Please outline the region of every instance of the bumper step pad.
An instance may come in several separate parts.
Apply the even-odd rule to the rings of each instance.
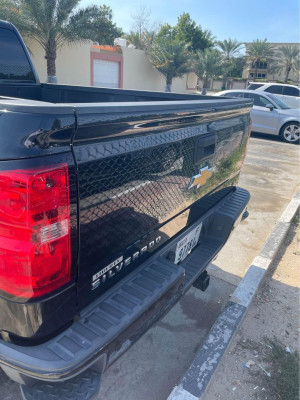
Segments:
[[[97,372],[91,369],[89,369],[76,377],[66,381],[53,383],[49,383],[42,381],[38,381],[32,386],[21,386],[21,394],[24,400],[91,400],[99,392],[101,375]]]
[[[11,367],[12,375],[14,370],[33,378],[51,382],[64,380],[73,377],[89,367],[98,359],[100,352],[124,331],[137,321],[142,318],[144,314],[150,310],[166,296],[172,296],[179,292],[183,285],[184,279],[184,269],[180,266],[173,264],[166,260],[157,259],[142,265],[117,284],[84,310],[82,312],[79,320],[59,335],[45,343],[34,346],[20,346],[0,340],[0,362],[6,369]]]

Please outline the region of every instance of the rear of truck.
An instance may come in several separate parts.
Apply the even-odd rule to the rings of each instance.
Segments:
[[[34,83],[29,100],[5,97],[0,100],[0,367],[13,379],[23,384],[40,380],[55,382],[72,378],[91,368],[101,373],[169,309],[204,272],[208,264],[218,253],[243,214],[249,199],[249,193],[236,186],[245,156],[249,137],[251,104],[248,100],[189,96],[144,92],[78,88]],[[0,88],[7,96],[6,81]],[[87,103],[89,98],[95,98],[94,103]],[[99,96],[106,99],[97,103]]]

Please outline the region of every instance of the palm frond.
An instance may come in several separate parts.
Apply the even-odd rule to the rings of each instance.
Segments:
[[[257,39],[250,43],[250,44],[247,49],[247,55],[248,57],[253,63],[261,61],[266,61],[274,56],[275,52],[274,48],[271,44],[267,42],[267,39],[261,40]]]
[[[165,76],[168,83],[172,82],[172,78],[181,77],[186,73],[190,72],[191,70],[190,56],[188,50],[189,44],[178,40],[176,40],[171,37],[166,37],[157,39],[147,52],[149,60],[154,66],[157,70]]]
[[[284,71],[285,75],[285,82],[287,82],[290,73],[294,73],[297,74],[300,70],[300,50],[298,45],[287,45],[283,46],[280,46],[275,54],[270,66],[270,71],[279,73]]]
[[[222,41],[217,41],[216,43],[217,47],[221,52],[224,58],[225,59],[229,60],[234,57],[239,55],[239,51],[240,51],[243,44],[235,39],[228,38],[230,39],[226,39]]]
[[[206,49],[203,51],[199,51],[195,54],[193,62],[193,70],[198,77],[202,79],[203,78],[213,78],[221,74],[222,70],[221,69],[223,59],[221,54],[218,50],[214,49]]]

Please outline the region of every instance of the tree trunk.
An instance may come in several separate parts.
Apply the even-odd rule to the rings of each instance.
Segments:
[[[57,83],[56,70],[56,62],[55,58],[49,58],[48,56],[47,61],[47,82],[50,83]]]
[[[289,75],[291,69],[292,68],[288,67],[286,69],[286,74],[285,78],[284,83],[287,83]]]
[[[47,82],[52,83],[57,83],[56,70],[56,42],[55,38],[50,37],[48,40],[45,50],[45,57],[47,61]]]
[[[166,81],[165,92],[171,92],[172,88],[172,77],[171,75],[167,75],[166,77]]]
[[[225,75],[223,75],[222,84],[221,90],[226,90],[227,76]]]
[[[255,66],[255,70],[254,79],[254,83],[256,81],[257,75],[258,64],[256,61]]]
[[[208,78],[209,77],[205,76],[201,79],[203,80],[203,85],[201,93],[202,95],[206,95],[208,86]]]

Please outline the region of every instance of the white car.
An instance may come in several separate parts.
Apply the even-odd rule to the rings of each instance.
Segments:
[[[300,133],[299,120],[300,122],[300,109],[294,109],[289,107],[288,105],[272,94],[255,90],[228,90],[216,93],[217,96],[238,97],[249,98],[253,100],[253,107],[251,111],[252,127],[252,131],[276,135],[280,135],[285,142],[292,143],[299,143]]]
[[[257,90],[262,91],[273,94],[279,98],[287,104],[292,108],[300,108],[300,92],[299,87],[293,85],[274,83],[269,83],[249,82],[247,89],[250,90]]]

